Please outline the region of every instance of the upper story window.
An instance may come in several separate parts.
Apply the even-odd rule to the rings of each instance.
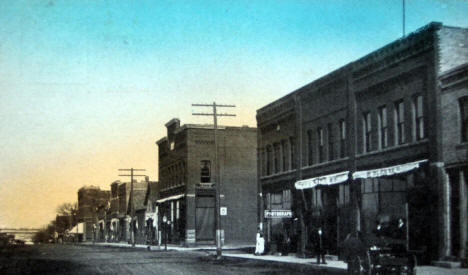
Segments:
[[[294,137],[290,138],[290,149],[291,169],[295,169],[297,168],[296,153],[296,141]]]
[[[379,144],[379,148],[386,148],[388,145],[388,129],[387,124],[388,126],[387,114],[387,110],[386,106],[383,106],[379,108],[378,119],[378,124]]]
[[[369,112],[367,112],[363,114],[363,146],[364,152],[370,152],[371,150],[371,132],[372,134],[371,113]]]
[[[260,156],[261,164],[261,175],[265,176],[266,174],[266,164],[265,166],[266,160],[265,149],[261,149],[261,158]]]
[[[266,166],[266,173],[267,175],[271,175],[271,171],[272,157],[272,150],[271,146],[268,145],[267,148]]]
[[[275,173],[279,173],[280,167],[280,162],[279,164],[280,158],[280,148],[279,144],[274,144],[274,171]]]
[[[317,130],[317,134],[318,156],[318,161],[319,163],[324,161],[324,145],[323,130],[320,126]]]
[[[413,121],[414,129],[413,133],[416,140],[420,140],[424,138],[425,137],[424,124],[423,100],[423,96],[419,95],[414,98],[413,105]]]
[[[346,156],[346,124],[345,120],[341,120],[339,121],[340,135],[340,157],[342,158]]]
[[[311,130],[308,130],[307,133],[308,151],[308,165],[312,165],[313,163],[313,134]]]
[[[468,142],[468,96],[461,98],[459,102],[460,106],[461,124],[461,134],[462,142]]]
[[[330,122],[327,126],[328,142],[328,158],[329,160],[333,160],[335,156],[334,155],[334,139],[333,130],[333,126]]]
[[[287,144],[286,140],[282,140],[281,142],[282,156],[282,170],[285,171],[289,170],[288,156],[287,151]]]
[[[397,145],[405,143],[405,124],[404,107],[404,103],[403,99],[396,102],[395,103],[395,112],[394,110],[395,116],[395,140]]]
[[[211,162],[208,160],[202,160],[201,163],[201,180],[200,178],[201,183],[210,183],[211,181]]]

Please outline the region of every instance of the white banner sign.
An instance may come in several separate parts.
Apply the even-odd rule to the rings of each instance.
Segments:
[[[372,170],[358,171],[353,173],[353,179],[364,178],[371,178],[385,176],[389,176],[395,174],[407,172],[412,170],[415,169],[419,168],[420,164],[427,161],[428,160],[422,160],[414,162],[408,163],[377,169]]]
[[[312,178],[298,181],[295,184],[295,188],[298,189],[304,189],[313,188],[317,186],[318,185],[331,185],[340,183],[348,180],[349,175],[349,171],[343,171],[345,172],[334,173],[336,174],[331,174],[319,177]]]
[[[292,211],[290,210],[265,210],[264,212],[264,216],[266,219],[277,218],[292,218]]]

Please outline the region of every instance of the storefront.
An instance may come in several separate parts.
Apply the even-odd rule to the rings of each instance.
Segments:
[[[354,184],[358,184],[360,188],[360,195],[359,199],[360,207],[360,223],[357,228],[366,236],[373,236],[383,224],[400,223],[397,227],[402,229],[393,233],[393,238],[403,240],[407,249],[417,251],[421,251],[427,254],[425,251],[433,251],[434,247],[428,247],[431,243],[431,231],[435,231],[435,228],[431,228],[433,221],[436,216],[437,199],[435,193],[431,190],[430,181],[428,175],[427,160],[418,160],[420,161],[411,162],[393,166],[369,170],[355,172],[353,175]]]
[[[169,243],[179,243],[185,241],[185,194],[179,194],[157,200],[158,206],[158,211],[159,221],[166,220],[166,224],[162,224],[161,226],[162,234],[163,242],[167,241]],[[167,240],[164,240],[165,236],[167,236]]]
[[[264,213],[263,213],[265,225],[265,237],[269,246],[268,249],[271,252],[280,252],[282,253],[295,252],[297,245],[297,229],[294,222],[294,216],[292,208],[292,194],[291,189],[284,189],[284,190],[265,192],[264,207]]]
[[[146,239],[146,243],[149,244],[158,244],[159,237],[158,222],[158,208],[160,208],[156,206],[155,208],[155,212],[145,213],[145,223],[146,231],[145,229]]]
[[[295,183],[295,188],[301,192],[301,196],[304,201],[303,205],[305,214],[304,221],[306,228],[306,249],[313,250],[316,245],[314,236],[319,229],[321,230],[322,245],[328,254],[338,255],[338,250],[340,238],[340,234],[343,230],[343,224],[349,224],[349,222],[340,222],[350,217],[339,207],[345,205],[340,201],[344,201],[346,197],[349,199],[349,186],[341,183],[347,183],[349,178],[349,171],[343,171],[337,173],[301,180]],[[348,189],[347,195],[345,189]]]

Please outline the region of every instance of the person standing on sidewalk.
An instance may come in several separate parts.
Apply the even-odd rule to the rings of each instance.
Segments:
[[[323,234],[322,227],[319,227],[314,230],[313,231],[313,239],[312,239],[314,243],[316,258],[317,256],[317,264],[320,264],[320,259],[322,260],[321,264],[326,264],[325,258],[324,239],[324,235],[326,234]]]

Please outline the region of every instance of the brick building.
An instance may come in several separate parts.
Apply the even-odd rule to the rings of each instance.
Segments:
[[[207,242],[212,244],[215,240],[215,165],[214,130],[212,125],[181,125],[179,119],[173,119],[166,124],[167,136],[157,141],[159,152],[159,182],[160,186],[158,204],[159,222],[165,215],[170,222],[168,242],[192,245]],[[217,132],[219,157],[221,206],[227,208],[227,215],[221,217],[221,234],[226,243],[254,241],[256,232],[257,216],[256,198],[257,194],[256,139],[256,129],[247,127],[220,127]]]
[[[106,190],[102,190],[98,187],[92,186],[85,186],[80,188],[78,192],[78,222],[85,222],[85,234],[83,237],[84,241],[93,239],[93,227],[98,221],[97,210],[99,205],[106,204],[109,199],[110,195],[110,191]]]
[[[259,179],[263,200],[260,213],[268,240],[273,244],[284,231],[293,239],[294,249],[304,254],[311,245],[310,236],[313,231],[322,228],[327,249],[330,254],[339,254],[342,242],[348,233],[358,230],[369,236],[375,232],[377,224],[390,219],[401,218],[405,225],[404,239],[409,249],[423,252],[423,260],[466,256],[467,226],[467,194],[466,177],[468,161],[467,131],[468,97],[468,30],[431,23],[421,29],[383,47],[356,61],[352,62],[264,107],[257,111],[259,160]]]
[[[129,202],[131,190],[131,186],[130,182],[122,182],[118,180],[111,183],[110,210],[110,232],[111,240],[117,242],[123,241],[126,242],[130,241],[131,237],[130,233],[130,225],[131,219],[129,210]],[[146,180],[138,181],[134,180],[133,187],[135,192],[139,193],[142,192],[146,192],[146,190],[148,183]]]

